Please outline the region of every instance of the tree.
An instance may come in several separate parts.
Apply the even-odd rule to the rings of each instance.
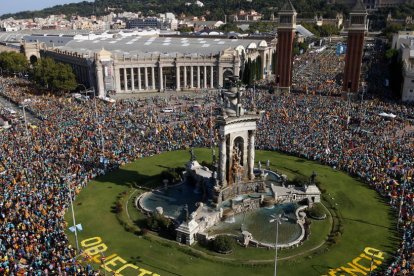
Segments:
[[[301,25],[314,34],[317,38],[322,37],[326,37],[334,35],[338,35],[340,30],[334,25],[325,24],[321,26],[318,26],[314,24],[304,23]]]
[[[220,20],[224,22],[225,20],[225,13],[223,9],[222,8],[218,8],[214,10],[214,13],[210,13],[210,15],[208,17],[209,20]]]
[[[188,27],[189,26],[185,27],[181,27],[177,30],[180,31],[182,33],[189,33],[194,31],[194,28],[192,27]]]
[[[320,34],[323,37],[328,37],[333,35],[337,35],[339,34],[339,30],[335,25],[325,24],[321,26],[318,26]]]
[[[305,23],[306,22],[302,23],[302,26],[308,30],[315,35],[315,37],[319,38],[320,37],[320,33],[315,24]]]
[[[383,28],[382,34],[386,36],[389,41],[393,40],[392,39],[392,36],[393,34],[398,32],[399,31],[404,30],[404,26],[402,24],[396,23],[390,23],[384,30]]]
[[[171,238],[174,236],[175,232],[175,226],[173,222],[168,218],[163,215],[156,213],[146,219],[147,226],[151,229],[158,232],[160,235]]]
[[[259,55],[257,59],[257,73],[255,79],[256,80],[262,79],[261,78],[263,74],[263,70],[262,59],[260,55]]]
[[[275,74],[276,74],[276,70],[277,56],[276,52],[273,52],[272,55],[272,73]]]
[[[41,87],[50,89],[55,92],[61,93],[70,91],[75,89],[77,85],[76,78],[70,66],[66,64],[56,63],[53,59],[49,58],[40,59],[34,66],[33,71],[33,80],[37,85]]]
[[[240,32],[240,30],[236,24],[234,23],[229,23],[221,25],[218,29],[224,32]]]
[[[70,65],[66,64],[62,64],[58,63],[57,65],[56,63],[57,71],[56,76],[52,82],[52,88],[59,91],[66,92],[73,90],[77,87],[77,83],[76,78]]]
[[[300,54],[300,49],[298,45],[296,38],[293,46],[293,55],[296,56]]]
[[[398,53],[399,52],[395,49],[389,48],[391,49],[386,50],[385,54],[385,58],[389,60],[394,59],[392,58],[397,57]]]
[[[41,87],[50,88],[52,82],[54,78],[56,66],[54,60],[53,60],[49,58],[45,58],[37,61],[33,68],[33,72],[32,76],[33,80],[37,85]]]
[[[306,42],[300,42],[298,45],[300,50],[303,50],[303,54],[304,53],[308,50],[309,44]]]
[[[19,73],[26,72],[28,69],[28,62],[24,54],[15,52],[3,52],[1,53],[0,54],[0,67],[5,71],[7,71],[12,74],[15,73]]]
[[[250,65],[251,71],[249,78],[248,86],[252,85],[256,77],[257,71],[257,69],[256,60],[252,60],[254,61],[251,61]]]
[[[181,180],[181,176],[183,172],[185,169],[182,167],[178,167],[176,168],[168,168],[168,169],[161,172],[161,178],[169,180],[170,183],[175,183]]]
[[[390,85],[392,92],[398,97],[402,96],[401,95],[401,87],[404,79],[402,74],[403,68],[403,64],[401,60],[399,59],[398,55],[398,51],[394,49],[388,49],[385,54],[385,56],[387,59],[389,63],[388,68],[389,66],[390,77],[389,82],[390,80]]]
[[[295,175],[293,179],[291,180],[289,184],[291,184],[297,186],[303,186],[308,183],[308,178],[303,175]]]
[[[249,25],[249,32],[253,33],[257,31],[257,32],[262,33],[271,32],[275,31],[277,25],[276,22],[262,22],[258,21],[260,22],[255,22]]]
[[[245,84],[249,84],[249,83],[251,76],[251,59],[249,58],[246,63],[245,62],[243,74],[242,81]]]

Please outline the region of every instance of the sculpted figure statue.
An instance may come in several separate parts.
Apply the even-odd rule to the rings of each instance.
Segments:
[[[241,98],[244,91],[244,87],[240,87],[238,83],[238,76],[233,76],[231,79],[231,83],[232,83],[231,87],[227,90],[222,90],[222,98],[224,99],[225,103],[224,112],[226,115],[231,117],[236,116],[242,116],[244,113],[244,109],[241,105]]]
[[[192,146],[189,151],[190,153],[190,161],[195,161],[196,159],[195,152],[194,154],[194,149]]]

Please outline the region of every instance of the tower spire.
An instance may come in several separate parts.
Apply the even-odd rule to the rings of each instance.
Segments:
[[[285,2],[280,10],[280,12],[292,12],[296,13],[296,11],[293,5],[290,0],[289,0]]]
[[[297,13],[290,0],[289,0],[284,3],[278,14],[279,16],[279,22],[277,32],[278,35],[277,40],[277,51],[276,78],[276,85],[278,90],[290,91],[291,84],[292,80],[292,68],[293,46],[294,39],[295,35],[296,25],[296,19]]]
[[[361,0],[357,0],[354,6],[351,10],[350,13],[367,13],[367,11],[364,5]]]
[[[350,14],[349,22],[348,26],[347,51],[345,59],[345,64],[343,84],[343,91],[347,93],[353,92],[354,93],[358,92],[359,88],[361,67],[362,58],[364,41],[365,33],[367,30],[367,12],[364,5],[361,0],[357,0],[355,6],[351,9]]]

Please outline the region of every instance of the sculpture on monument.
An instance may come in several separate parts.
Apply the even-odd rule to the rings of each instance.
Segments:
[[[315,171],[313,171],[311,176],[310,177],[310,183],[311,185],[315,185],[316,183],[315,182],[317,175]]]
[[[244,92],[244,87],[241,87],[238,81],[238,77],[237,76],[233,76],[232,78],[231,76],[232,87],[228,90],[223,90],[222,93],[222,97],[225,103],[225,107],[223,109],[224,116],[232,116],[230,117],[239,116],[243,116],[245,111],[241,103],[241,98]]]
[[[254,146],[256,126],[260,117],[258,111],[246,111],[242,104],[242,99],[245,89],[239,84],[238,77],[235,76],[231,78],[233,86],[227,90],[222,91],[222,95],[225,105],[224,104],[222,115],[217,118],[217,123],[219,127],[220,139],[219,152],[218,179],[219,185],[216,189],[221,196],[217,197],[223,200],[240,193],[244,193],[250,190],[255,190],[252,186],[260,186],[254,176],[254,154],[255,146]]]
[[[190,153],[190,161],[195,161],[196,159],[195,152],[194,154],[194,149],[192,146],[189,151]]]
[[[235,143],[235,146],[233,150],[233,158],[232,175],[233,177],[231,182],[234,183],[240,183],[241,179],[241,175],[243,174],[244,170],[241,164],[241,151],[237,145]]]

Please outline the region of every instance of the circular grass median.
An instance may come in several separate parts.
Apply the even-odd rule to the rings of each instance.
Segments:
[[[74,208],[77,222],[82,224],[84,230],[78,233],[79,243],[85,253],[77,259],[92,263],[108,272],[115,271],[123,275],[224,275],[271,275],[273,271],[274,250],[236,247],[231,254],[223,255],[208,250],[197,244],[191,247],[181,245],[143,230],[146,217],[135,209],[134,200],[142,192],[162,185],[160,174],[164,170],[184,165],[189,159],[188,151],[176,151],[138,160],[104,176],[91,181],[76,198]],[[327,275],[333,271],[345,275],[369,273],[372,260],[372,269],[379,268],[397,247],[391,210],[375,192],[362,183],[344,173],[311,161],[274,152],[264,151],[256,151],[256,162],[261,161],[264,165],[268,159],[271,165],[271,169],[287,175],[289,179],[309,177],[315,170],[320,188],[324,191],[323,202],[327,210],[327,220],[311,220],[310,237],[300,247],[279,251],[278,272],[282,275]],[[211,161],[210,149],[196,149],[195,153],[199,161]],[[69,210],[66,215],[67,224],[72,225],[72,215]],[[74,234],[67,232],[71,243],[75,245]]]

